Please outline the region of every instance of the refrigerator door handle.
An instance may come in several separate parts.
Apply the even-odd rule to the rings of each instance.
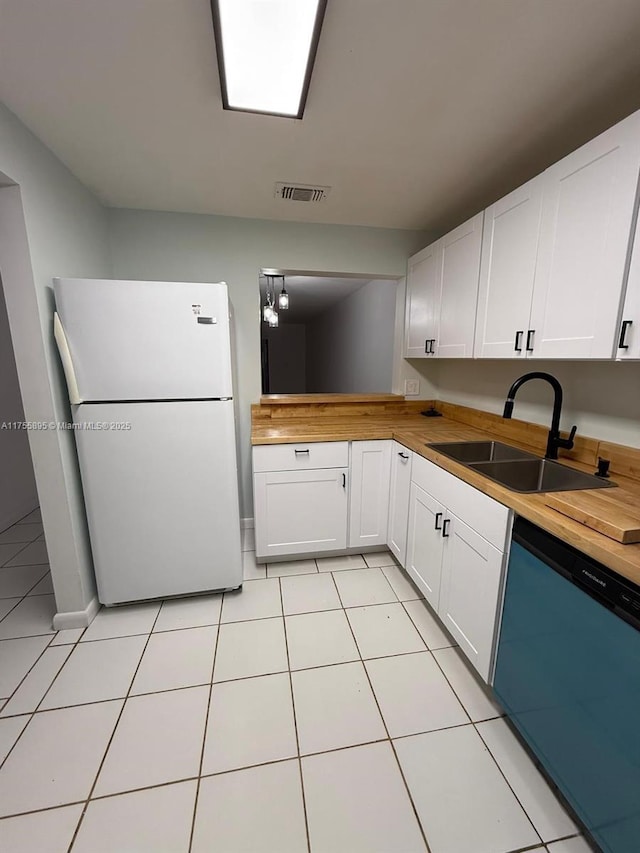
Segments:
[[[58,314],[54,311],[54,337],[58,347],[67,384],[69,393],[69,400],[71,404],[80,404],[82,399],[79,393],[76,376],[66,335]]]

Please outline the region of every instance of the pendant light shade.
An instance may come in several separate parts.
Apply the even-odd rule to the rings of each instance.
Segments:
[[[289,307],[289,295],[285,288],[285,280],[283,275],[282,277],[282,289],[279,295],[278,300],[278,307],[282,310],[287,310]]]

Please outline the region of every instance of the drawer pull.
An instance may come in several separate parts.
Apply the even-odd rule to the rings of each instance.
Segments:
[[[409,456],[407,454],[400,452],[398,454],[402,459],[407,460],[409,459]]]
[[[297,455],[310,455],[310,450],[308,449],[294,449],[294,453]]]
[[[442,518],[443,514],[442,512],[439,512],[435,514],[435,530],[439,531],[443,529],[442,528],[439,524],[440,519]]]
[[[442,534],[443,537],[448,538],[450,535],[448,531],[448,525],[450,525],[450,519],[445,519],[443,523]]]

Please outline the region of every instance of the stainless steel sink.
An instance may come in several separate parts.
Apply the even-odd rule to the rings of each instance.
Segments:
[[[501,484],[515,491],[526,493],[605,488],[615,486],[612,482],[568,467],[557,462],[545,459],[471,463],[468,467]]]
[[[434,443],[427,445],[431,448],[459,462],[466,464],[481,462],[494,462],[510,460],[537,460],[535,455],[503,443],[495,441],[470,441],[468,442]]]
[[[431,443],[429,447],[512,490],[524,493],[534,493],[606,488],[617,485],[610,481],[582,472],[548,459],[542,459],[532,454],[506,444],[494,441],[473,441],[467,442]]]

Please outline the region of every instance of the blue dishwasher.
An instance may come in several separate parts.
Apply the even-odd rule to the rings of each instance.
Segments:
[[[640,589],[524,519],[515,519],[493,688],[504,710],[602,850],[608,853],[638,853],[640,849]]]

